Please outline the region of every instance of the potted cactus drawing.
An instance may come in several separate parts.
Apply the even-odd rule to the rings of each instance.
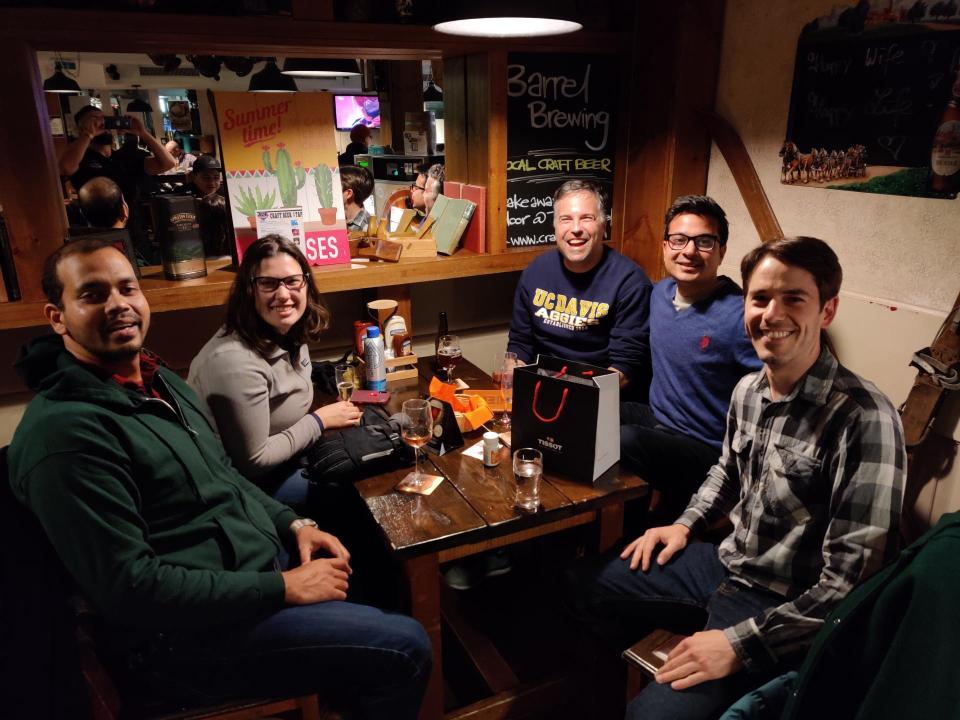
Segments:
[[[299,161],[293,162],[283,143],[277,143],[276,160],[271,162],[270,145],[262,145],[264,168],[270,173],[274,174],[277,179],[282,207],[297,207],[297,191],[303,187],[306,178],[306,174]]]
[[[256,229],[256,214],[257,210],[263,210],[275,207],[276,197],[276,193],[272,191],[264,197],[259,187],[255,189],[255,194],[246,188],[241,187],[239,192],[238,201],[235,206],[236,211],[246,216],[251,229]]]
[[[337,211],[333,204],[333,172],[331,168],[325,164],[320,163],[313,169],[314,181],[320,207],[319,213],[322,224],[327,225],[333,225],[336,221],[336,215]]]

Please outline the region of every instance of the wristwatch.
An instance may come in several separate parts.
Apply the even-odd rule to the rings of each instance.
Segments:
[[[291,523],[289,527],[295,534],[305,527],[318,527],[317,522],[309,518],[296,518]]]

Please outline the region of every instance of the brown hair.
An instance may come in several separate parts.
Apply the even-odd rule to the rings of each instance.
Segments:
[[[374,179],[371,173],[368,169],[352,165],[340,166],[340,175],[341,185],[343,190],[349,189],[353,191],[353,202],[358,205],[362,205],[372,192],[374,187]]]
[[[287,343],[295,345],[316,341],[322,332],[329,327],[330,314],[322,299],[306,259],[301,251],[293,242],[277,234],[270,234],[256,241],[246,250],[228,299],[224,334],[234,332],[251,347],[262,353],[268,352],[273,344],[279,344],[281,339],[270,325],[264,321],[256,310],[254,278],[263,260],[284,253],[296,259],[306,277],[307,305],[303,315],[282,339]]]
[[[349,135],[351,142],[363,142],[368,137],[372,136],[372,131],[368,126],[360,124],[353,127],[350,131]]]
[[[820,308],[824,307],[825,303],[838,295],[842,282],[842,270],[837,256],[827,243],[817,238],[801,236],[783,238],[762,244],[746,254],[741,261],[741,274],[744,293],[748,293],[749,281],[757,265],[766,257],[772,257],[787,265],[798,267],[810,273],[813,277],[818,289]]]

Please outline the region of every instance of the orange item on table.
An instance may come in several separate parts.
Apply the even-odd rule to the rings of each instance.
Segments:
[[[477,395],[465,394],[456,394],[454,385],[450,383],[445,383],[434,377],[431,381],[429,389],[430,396],[449,403],[455,412],[461,431],[466,432],[477,429],[493,418],[493,413],[485,399]]]

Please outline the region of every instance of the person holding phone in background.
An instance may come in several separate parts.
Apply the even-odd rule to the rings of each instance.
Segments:
[[[230,458],[240,472],[282,502],[296,506],[306,502],[307,482],[298,466],[299,457],[327,430],[359,425],[362,412],[351,402],[339,401],[310,412],[314,398],[308,342],[314,342],[329,325],[330,315],[322,300],[304,255],[295,244],[280,235],[269,235],[255,242],[246,250],[228,300],[226,323],[197,354],[190,366],[188,381],[199,397],[203,411],[220,436]]]
[[[94,177],[107,177],[119,186],[130,210],[127,226],[136,251],[143,264],[152,264],[157,259],[144,227],[144,219],[139,207],[140,192],[139,181],[144,175],[158,175],[176,166],[176,160],[154,136],[149,133],[140,119],[132,115],[106,117],[100,109],[90,104],[80,109],[74,116],[80,137],[61,150],[58,159],[59,173],[68,178],[77,190]],[[114,154],[111,129],[137,137],[146,147],[149,152],[138,149]]]

